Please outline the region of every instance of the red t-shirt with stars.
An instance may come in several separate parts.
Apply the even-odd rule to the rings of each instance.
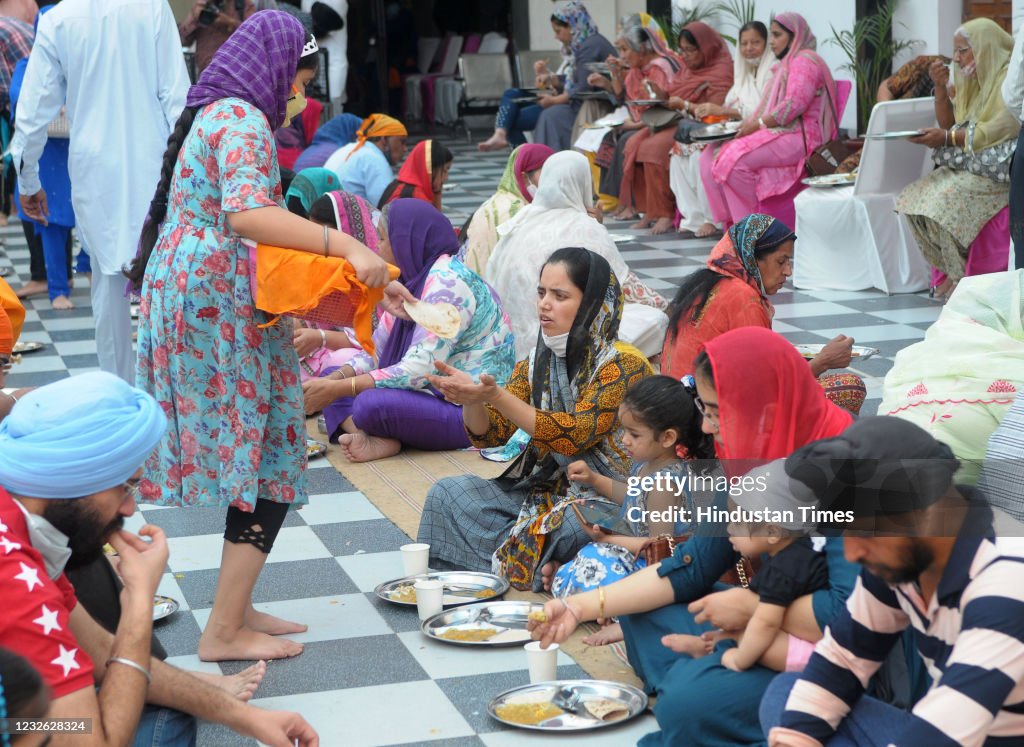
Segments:
[[[4,611],[0,618],[0,645],[26,658],[42,676],[56,699],[86,687],[94,687],[93,666],[89,657],[79,646],[69,626],[69,616],[77,601],[74,590],[63,573],[55,582],[48,577],[42,555],[31,546],[25,515],[7,492],[0,486],[0,598]]]

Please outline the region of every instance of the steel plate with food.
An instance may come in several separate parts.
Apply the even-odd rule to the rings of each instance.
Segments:
[[[645,106],[665,104],[667,100],[661,99],[640,99],[636,100],[627,100],[625,103],[632,106]]]
[[[855,185],[857,173],[837,173],[804,178],[800,181],[805,185],[814,188],[829,188]]]
[[[708,141],[729,139],[735,137],[741,125],[740,122],[729,121],[710,124],[704,127],[692,130],[690,135],[693,140]]]
[[[601,680],[559,680],[517,687],[501,693],[488,704],[488,715],[510,726],[533,730],[558,732],[600,729],[624,723],[643,713],[647,707],[648,698],[642,691],[629,685]]]
[[[168,597],[159,595],[154,596],[153,607],[153,622],[164,619],[175,613],[179,608],[179,604],[175,599]]]
[[[13,354],[25,354],[39,351],[45,347],[45,343],[27,340],[20,340],[13,345]]]
[[[520,646],[530,641],[531,637],[526,628],[532,614],[543,611],[542,605],[521,601],[487,601],[464,606],[437,614],[422,623],[421,630],[428,638],[457,645],[495,647]]]
[[[507,580],[493,574],[464,571],[441,571],[415,576],[409,576],[396,579],[379,584],[374,590],[378,598],[391,603],[416,607],[416,597],[414,585],[417,580],[430,579],[440,580],[443,585],[443,595],[442,602],[445,607],[452,607],[477,603],[485,599],[500,597],[508,591],[509,585]]]
[[[313,439],[307,439],[306,446],[307,459],[315,459],[324,455],[327,450],[327,445]]]
[[[876,348],[855,345],[852,349],[852,355],[853,361],[851,365],[856,362],[866,360],[880,351]],[[796,344],[795,347],[800,354],[805,358],[809,360],[817,356],[825,346],[825,344]]]

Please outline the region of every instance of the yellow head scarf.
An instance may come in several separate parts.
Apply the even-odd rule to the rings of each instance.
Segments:
[[[346,160],[363,146],[368,139],[373,137],[404,136],[408,135],[406,128],[399,120],[384,114],[376,113],[366,118],[362,123],[356,134],[357,138],[357,144]]]
[[[959,66],[954,64],[954,81],[956,89],[956,97],[954,101],[954,115],[956,123],[961,126],[971,123],[975,126],[971,149],[977,151],[1016,137],[1019,131],[1020,125],[1016,117],[1007,110],[1002,97],[1001,88],[1006,75],[1013,46],[1013,38],[997,24],[989,18],[979,18],[967,22],[961,27],[968,37],[968,42],[973,52],[976,66],[974,75],[965,76]]]

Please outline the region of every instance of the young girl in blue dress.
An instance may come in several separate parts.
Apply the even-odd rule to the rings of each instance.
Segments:
[[[593,541],[582,549],[571,562],[560,567],[553,576],[550,592],[557,597],[564,597],[613,583],[645,566],[647,561],[637,555],[651,538],[663,535],[678,536],[690,532],[690,526],[682,519],[693,515],[694,499],[685,484],[693,461],[713,458],[713,446],[701,429],[701,418],[692,396],[680,381],[667,376],[652,376],[642,380],[628,390],[619,408],[618,415],[623,432],[623,444],[633,462],[628,482],[597,474],[581,461],[571,463],[567,469],[568,479],[588,485],[607,499],[622,506],[618,519],[630,525],[632,534],[613,534],[595,524],[580,523]],[[623,638],[617,624],[583,640],[590,645],[603,645]],[[641,489],[640,479],[661,478],[650,491]],[[671,519],[672,509],[678,509],[673,520],[648,521],[651,512],[657,519]]]

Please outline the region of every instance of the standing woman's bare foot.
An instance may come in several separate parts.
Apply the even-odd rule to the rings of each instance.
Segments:
[[[488,152],[507,148],[509,144],[505,135],[500,132],[496,131],[490,138],[478,144],[478,149],[482,152]]]
[[[695,231],[695,237],[702,238],[708,237],[718,233],[717,227],[711,223],[705,223]]]
[[[603,626],[597,633],[583,637],[583,641],[586,645],[593,646],[600,646],[613,644],[624,640],[624,635],[620,624],[618,622]]]
[[[673,219],[669,217],[663,217],[656,220],[650,230],[650,235],[655,235],[664,234],[673,229]]]
[[[248,702],[254,695],[266,673],[266,661],[259,661],[233,675],[216,674],[199,671],[190,671],[189,673],[196,677],[224,690],[241,701]]]
[[[617,221],[623,221],[632,220],[638,217],[638,213],[630,207],[622,207],[613,214],[613,219]]]
[[[631,230],[632,229],[640,230],[649,228],[653,222],[642,216],[638,221],[630,226]]]
[[[31,280],[16,290],[16,296],[20,299],[25,299],[45,293],[48,287],[46,281],[41,281]]]
[[[271,635],[296,634],[305,632],[309,629],[307,625],[285,620],[269,614],[257,611],[250,605],[245,614],[244,619],[245,626],[255,631]]]
[[[70,310],[74,308],[74,305],[67,296],[62,295],[55,298],[51,301],[51,305],[54,310]]]
[[[338,442],[345,457],[352,462],[366,462],[394,456],[401,451],[401,444],[400,440],[372,436],[363,432],[358,432],[353,434],[345,434],[340,437]]]
[[[201,661],[236,661],[267,660],[289,658],[302,654],[304,648],[302,644],[286,639],[279,638],[244,627],[232,632],[225,631],[219,634],[211,630],[209,624],[201,636],[198,647],[198,655]]]

